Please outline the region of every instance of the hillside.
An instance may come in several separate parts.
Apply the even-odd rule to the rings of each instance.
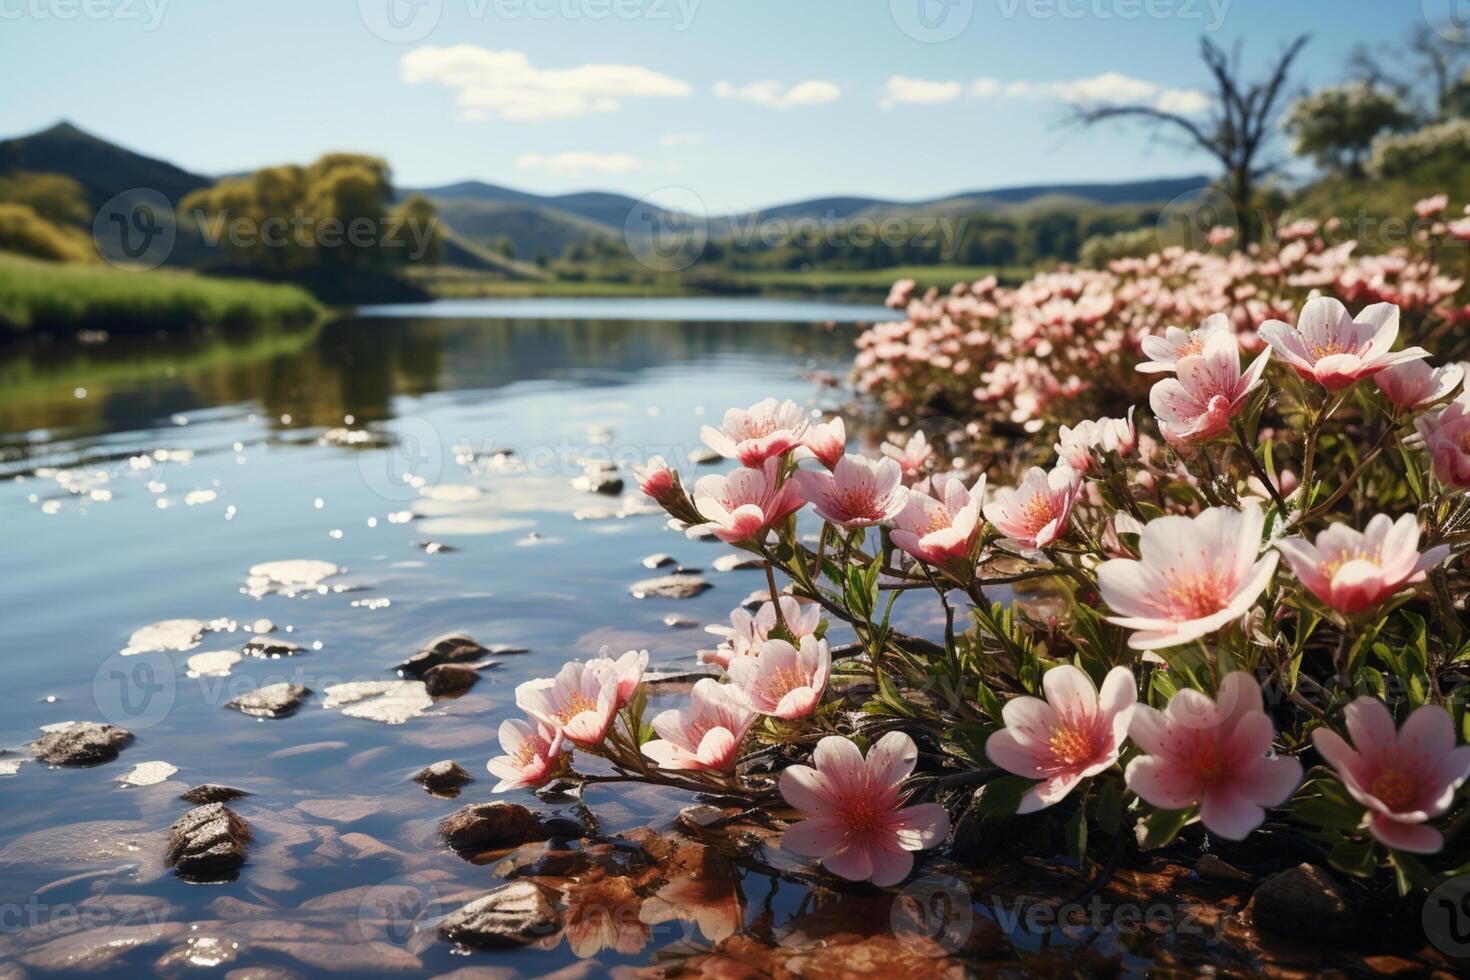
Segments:
[[[214,183],[211,179],[182,169],[172,164],[137,153],[87,133],[67,122],[62,122],[46,130],[26,136],[0,141],[0,174],[18,170],[64,174],[73,177],[86,189],[90,203],[95,209],[120,192],[142,188],[157,190],[175,204],[188,193]]]

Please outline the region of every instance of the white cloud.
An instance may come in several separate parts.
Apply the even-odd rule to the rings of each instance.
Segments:
[[[962,84],[954,81],[937,81],[898,75],[894,75],[887,80],[884,90],[885,94],[880,106],[886,109],[898,104],[936,104],[949,102],[958,98],[962,92]]]
[[[473,45],[463,44],[447,47],[424,46],[404,54],[400,64],[402,81],[411,84],[436,83],[455,89],[460,120],[481,121],[493,114],[509,121],[575,117],[595,112],[617,111],[625,99],[645,97],[687,97],[693,89],[688,83],[638,65],[612,64],[586,64],[570,68],[550,69],[534,67],[523,52],[511,50],[492,51]]]
[[[539,170],[558,176],[578,176],[590,173],[603,174],[623,174],[640,169],[643,163],[635,157],[625,153],[604,153],[573,151],[564,151],[550,154],[524,153],[515,158],[515,167],[522,169]]]
[[[782,83],[774,80],[759,81],[738,85],[723,81],[718,82],[713,89],[718,97],[738,99],[771,108],[784,109],[793,107],[828,103],[840,99],[841,89],[830,81],[811,79],[802,81],[788,87]]]
[[[989,77],[976,78],[970,85],[970,94],[976,97],[1037,98],[1057,100],[1075,104],[1090,103],[1144,103],[1166,112],[1193,114],[1205,111],[1211,104],[1210,96],[1198,90],[1170,88],[1117,72],[1106,72],[1093,77],[1073,80],[1048,82],[1031,82],[1020,80],[1005,82]]]
[[[659,146],[667,148],[672,148],[699,144],[703,142],[703,134],[695,132],[676,132],[666,134],[660,137]]]

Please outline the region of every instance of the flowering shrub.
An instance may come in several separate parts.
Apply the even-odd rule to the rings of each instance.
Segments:
[[[639,780],[737,801],[784,827],[781,847],[843,879],[895,886],[912,872],[916,852],[942,847],[951,836],[998,833],[1006,821],[1034,821],[1085,862],[1096,840],[1111,848],[1104,875],[1134,849],[1216,846],[1270,830],[1279,841],[1314,839],[1338,870],[1370,880],[1391,868],[1401,891],[1467,871],[1462,830],[1470,814],[1460,791],[1470,772],[1463,693],[1470,643],[1461,619],[1467,584],[1460,556],[1470,538],[1470,394],[1461,393],[1462,367],[1430,364],[1423,348],[1395,349],[1402,309],[1380,303],[1352,315],[1337,299],[1318,297],[1245,335],[1258,352],[1243,369],[1238,332],[1226,316],[1146,338],[1129,370],[1148,387],[1153,414],[1081,420],[1063,428],[1050,465],[988,490],[985,475],[950,472],[918,434],[873,459],[847,452],[842,419],[815,420],[774,400],[731,413],[703,439],[743,465],[699,481],[693,492],[659,459],[640,470],[641,485],[691,537],[712,535],[762,560],[770,590],[754,611],[736,609],[703,660],[712,670],[672,707],[644,719],[657,689],[642,651],[565,664],[554,678],[527,682],[515,694],[527,720],[506,720],[492,770],[508,788]],[[932,635],[909,635],[893,625],[895,609],[929,612]]]
[[[1389,302],[1399,307],[1402,331],[1414,342],[1438,341],[1440,355],[1456,358],[1467,352],[1453,327],[1470,317],[1458,294],[1465,280],[1440,268],[1433,249],[1364,256],[1353,240],[1330,246],[1315,221],[1298,221],[1277,230],[1277,247],[1224,253],[1171,247],[1144,257],[1115,259],[1103,270],[1062,270],[1039,274],[1014,289],[999,286],[994,277],[916,296],[912,279],[895,284],[887,304],[905,312],[905,321],[874,324],[859,337],[855,367],[858,386],[894,413],[972,420],[972,434],[1035,432],[1142,402],[1153,379],[1132,369],[1146,355],[1156,370],[1170,370],[1179,352],[1197,352],[1213,332],[1234,333],[1247,354],[1261,350],[1265,341],[1255,330],[1269,320],[1293,323],[1298,306],[1316,289],[1358,306]],[[1432,242],[1455,236],[1457,224],[1436,222],[1426,230]],[[1207,237],[1212,247],[1230,242],[1229,229],[1218,228]]]

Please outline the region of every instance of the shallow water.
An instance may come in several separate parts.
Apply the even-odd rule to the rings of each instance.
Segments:
[[[841,396],[808,375],[842,371],[854,333],[814,324],[883,315],[884,310],[677,300],[617,306],[617,321],[564,320],[569,303],[447,304],[411,318],[384,311],[296,335],[20,344],[0,351],[0,503],[6,546],[0,639],[7,675],[0,762],[24,758],[41,725],[74,720],[113,721],[137,736],[116,761],[88,769],[54,769],[29,760],[0,784],[0,963],[86,919],[89,929],[154,928],[152,940],[110,962],[113,970],[136,972],[218,920],[279,923],[296,947],[244,942],[232,964],[366,970],[350,956],[375,890],[407,885],[417,910],[492,886],[498,879],[442,849],[432,827],[460,804],[492,798],[484,762],[497,752],[493,729],[511,712],[514,684],[601,649],[647,648],[660,667],[692,667],[706,633],[663,625],[669,613],[714,623],[764,581],[757,571],[715,572],[711,563],[728,549],[670,533],[657,513],[577,520],[581,508],[620,509],[624,500],[572,488],[586,458],[609,459],[623,468],[629,499],[638,497],[628,466],[656,452],[681,461],[723,409],[775,395],[830,409]],[[396,727],[324,709],[321,691],[336,682],[392,679],[391,667],[431,637],[453,630],[532,652],[501,657],[469,693]],[[257,839],[237,882],[187,885],[159,866],[158,832],[188,809],[178,793],[207,781],[251,791],[235,808],[255,826]],[[432,975],[473,963],[541,973],[578,961],[570,948],[465,956],[392,927],[381,935]],[[198,652],[240,649],[261,617],[304,651],[294,658],[241,660],[226,677],[188,677],[184,661]],[[661,550],[705,572],[715,588],[691,600],[634,599],[627,586],[652,574],[640,559]],[[667,818],[688,799],[620,787],[588,794],[605,832]],[[280,559],[320,559],[342,567],[318,592],[254,595],[246,584],[250,566]],[[316,692],[293,717],[260,721],[223,707],[232,697],[283,679]],[[135,629],[179,617],[220,622],[190,650],[121,655]],[[420,766],[453,757],[476,777],[457,801],[434,799],[407,778]],[[598,964],[643,963],[687,932],[669,922],[638,953],[601,952]],[[116,779],[140,762],[165,761],[180,771],[159,785],[125,788]],[[56,959],[29,963],[32,974],[59,965]],[[47,830],[78,825],[65,839]]]

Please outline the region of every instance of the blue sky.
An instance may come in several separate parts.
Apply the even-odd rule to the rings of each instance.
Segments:
[[[0,136],[29,132],[65,118],[110,139],[204,173],[227,172],[349,149],[384,155],[405,187],[477,178],[545,193],[603,187],[639,196],[687,188],[713,212],[833,193],[920,198],[962,190],[1024,183],[1129,179],[1210,171],[1208,158],[1129,128],[1077,133],[1059,125],[1071,100],[1116,93],[1192,108],[1207,84],[1196,53],[1201,33],[1227,45],[1244,40],[1246,62],[1256,66],[1298,32],[1313,35],[1295,78],[1299,86],[1336,82],[1354,44],[1399,44],[1424,17],[1416,0],[313,0],[0,0],[0,63],[8,94],[0,103]]]

